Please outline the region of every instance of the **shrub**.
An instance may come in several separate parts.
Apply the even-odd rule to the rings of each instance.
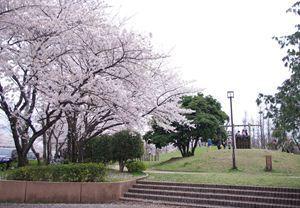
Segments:
[[[144,171],[145,169],[146,171],[146,167],[144,163],[140,161],[129,161],[126,163],[126,167],[128,170],[128,172],[133,173],[139,173]]]
[[[16,169],[11,171],[7,174],[6,178],[10,180],[15,180],[38,181],[42,181],[65,182],[99,182],[104,181],[106,174],[106,168],[103,164],[87,163],[80,164],[66,164],[60,165],[38,166],[29,166]]]
[[[106,164],[110,162],[112,160],[111,141],[111,136],[107,135],[103,135],[98,137],[93,138],[87,142],[84,152],[85,152],[85,156],[84,157],[85,161],[90,162],[97,162],[95,163],[101,162]]]
[[[7,168],[7,164],[3,163],[1,163],[0,166],[0,171],[5,171]]]
[[[124,130],[114,134],[112,137],[111,143],[112,153],[112,159],[119,162],[119,169],[122,173],[123,172],[126,161],[131,159],[140,158],[143,154],[144,151],[143,144],[140,134],[128,130]]]

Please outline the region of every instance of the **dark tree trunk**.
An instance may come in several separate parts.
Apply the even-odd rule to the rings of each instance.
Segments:
[[[192,149],[191,155],[194,156],[195,150],[199,141],[199,139],[195,139],[194,142]]]
[[[56,160],[59,156],[59,147],[58,138],[56,139],[55,137],[55,152],[54,157]]]
[[[26,153],[25,156],[22,152],[20,155],[18,151],[18,167],[23,167],[27,165],[28,164],[28,160],[26,156]]]
[[[84,147],[85,143],[82,141],[78,141],[77,143],[78,157],[78,161],[80,162],[84,162]]]
[[[77,114],[76,112],[72,112],[70,113],[66,113],[66,117],[68,126],[67,141],[68,139],[68,159],[72,162],[77,162],[77,148],[76,146],[78,137],[77,132]]]
[[[62,149],[66,142],[66,139],[64,142],[60,143],[59,144],[58,138],[57,136],[56,140],[55,149],[55,153],[54,158],[56,159],[61,157],[62,155]]]
[[[190,153],[190,142],[188,140],[185,145],[186,145],[186,152],[188,156]]]
[[[77,150],[76,146],[76,142],[77,136],[76,138],[75,133],[73,133],[71,137],[71,146],[72,144],[71,151],[71,161],[73,162],[77,162],[77,153],[76,149]]]
[[[191,148],[191,152],[189,146],[189,141],[186,146],[186,144],[176,144],[177,148],[180,150],[182,157],[186,157],[193,156],[196,148],[197,147],[197,143],[193,145],[192,150]]]
[[[52,148],[51,143],[54,131],[54,129],[53,128],[43,133],[43,160],[46,165],[50,164],[52,157],[52,152],[51,154]],[[42,120],[42,125],[45,126],[45,124]],[[54,127],[55,129],[55,124]]]
[[[120,160],[119,161],[119,170],[120,172],[124,172],[125,162],[126,161]]]
[[[21,138],[21,149],[19,153],[17,150],[18,154],[18,167],[22,167],[27,165],[28,163],[27,154],[29,150],[29,148],[26,152],[26,147],[28,144],[28,139],[29,139],[27,135],[26,136],[22,135]]]
[[[52,137],[50,134],[47,142],[47,164],[50,164],[52,157],[52,150],[51,141]]]
[[[177,144],[176,145],[180,152],[182,156],[183,157],[184,157],[184,153],[182,148],[181,145]]]
[[[300,150],[300,143],[296,140],[298,139],[293,139],[298,148],[299,152]]]
[[[188,157],[188,150],[187,146],[183,146],[183,155],[181,156],[185,157]]]
[[[41,164],[40,159],[39,153],[37,152],[36,151],[32,145],[31,149],[37,159],[38,165],[40,165]]]
[[[48,164],[47,157],[47,138],[46,131],[43,135],[43,160],[45,164]]]

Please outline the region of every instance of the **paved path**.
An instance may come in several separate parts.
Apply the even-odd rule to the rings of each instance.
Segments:
[[[147,171],[143,171],[146,173],[152,173],[167,174],[193,174],[191,175],[200,174],[204,174],[202,175],[206,174],[210,174],[212,173],[200,172],[192,172],[176,171],[164,171],[154,170],[151,170]]]
[[[0,204],[0,208],[179,208],[179,206],[166,206],[158,204],[147,204],[143,203],[123,202],[116,202],[118,203],[102,204],[15,204],[7,203],[9,204],[1,203]]]

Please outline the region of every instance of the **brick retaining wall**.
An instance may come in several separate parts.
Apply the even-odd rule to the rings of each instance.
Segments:
[[[131,180],[122,182],[111,182],[113,183],[106,182],[102,183],[90,182],[54,182],[32,181],[12,181],[6,180],[0,181],[0,202],[10,202],[33,203],[41,202],[42,203],[103,203],[115,201],[120,199],[128,189],[134,185],[138,179]]]

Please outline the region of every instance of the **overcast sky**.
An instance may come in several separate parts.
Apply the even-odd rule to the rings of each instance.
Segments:
[[[255,101],[259,92],[268,93],[274,93],[276,89],[289,75],[288,70],[284,68],[281,59],[285,53],[271,37],[292,33],[297,19],[292,15],[285,12],[295,1],[287,0],[187,0],[111,0],[107,2],[123,17],[131,17],[127,22],[127,27],[146,34],[152,33],[154,46],[158,49],[167,52],[171,51],[170,65],[177,68],[183,78],[189,80],[194,80],[197,87],[204,89],[203,93],[214,95],[222,104],[223,110],[229,114],[229,102],[226,96],[227,90],[235,90],[234,107],[234,120],[236,124],[241,123],[246,110],[249,118],[256,118],[258,110]]]

